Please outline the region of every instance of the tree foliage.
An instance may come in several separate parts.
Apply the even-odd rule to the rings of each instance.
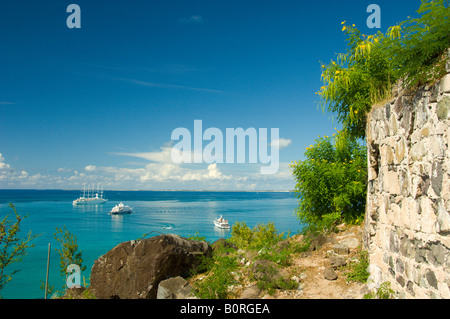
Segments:
[[[54,249],[60,254],[60,259],[61,275],[65,277],[67,273],[67,267],[71,264],[75,264],[79,266],[81,271],[84,271],[87,267],[82,265],[83,261],[82,256],[82,251],[79,251],[78,248],[77,237],[69,232],[64,225],[63,228],[56,228],[54,235],[55,240],[60,244],[60,249]]]
[[[6,268],[15,263],[22,261],[25,256],[28,249],[35,246],[30,242],[39,235],[32,235],[31,230],[26,237],[22,238],[20,236],[20,231],[21,223],[24,217],[23,217],[18,214],[14,205],[10,203],[10,208],[14,211],[15,222],[8,219],[9,215],[5,216],[0,223],[0,290],[11,280],[13,275],[20,271],[16,269],[9,273],[6,272]]]
[[[351,135],[357,138],[365,138],[366,115],[371,109],[372,105],[387,98],[391,95],[393,85],[401,79],[406,89],[432,82],[445,74],[445,66],[449,56],[445,52],[450,46],[450,15],[449,0],[423,0],[419,10],[419,18],[411,18],[395,26],[390,27],[384,35],[381,31],[373,35],[364,35],[354,25],[347,25],[346,21],[342,22],[342,31],[346,33],[348,45],[345,53],[338,54],[336,58],[327,65],[322,65],[322,80],[324,84],[318,93],[321,98],[320,104],[322,109],[334,113]]]
[[[364,214],[367,172],[366,161],[366,148],[353,138],[349,138],[348,133],[342,132],[332,137],[325,136],[315,139],[316,143],[306,148],[306,160],[296,162],[291,165],[294,177],[297,183],[294,189],[299,200],[299,205],[297,209],[297,215],[300,221],[308,225],[308,229],[318,231],[331,230],[338,221],[359,222]]]

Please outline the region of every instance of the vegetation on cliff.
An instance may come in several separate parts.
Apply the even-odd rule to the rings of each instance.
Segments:
[[[317,94],[322,98],[320,104],[323,110],[335,113],[338,119],[353,137],[365,138],[365,131],[366,115],[371,109],[372,105],[390,96],[394,84],[402,79],[404,88],[412,88],[432,82],[445,74],[445,66],[449,56],[445,52],[450,46],[450,9],[448,0],[423,0],[418,12],[420,17],[409,19],[389,28],[385,34],[379,31],[373,35],[364,35],[355,26],[342,22],[342,31],[346,33],[348,45],[347,52],[338,54],[336,59],[323,66],[322,79],[324,85]]]
[[[366,122],[366,116],[374,104],[390,97],[394,84],[401,82],[405,90],[430,83],[442,77],[446,70],[449,55],[445,52],[450,46],[450,0],[423,0],[418,11],[419,17],[409,19],[389,28],[386,33],[379,32],[373,35],[364,35],[352,24],[342,23],[342,31],[346,33],[348,45],[345,53],[338,54],[336,59],[327,64],[322,64],[322,77],[323,85],[317,94],[321,97],[319,104],[323,110],[334,114],[344,128],[335,136],[320,138],[307,148],[305,153],[306,159],[291,164],[292,172],[296,182],[295,191],[299,199],[298,215],[301,221],[306,222],[309,230],[329,230],[341,221],[356,222],[362,220],[365,212],[365,198],[367,181],[366,149],[364,145]]]

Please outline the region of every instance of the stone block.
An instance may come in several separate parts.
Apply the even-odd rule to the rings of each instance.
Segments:
[[[423,159],[427,152],[423,141],[420,141],[412,146],[410,153],[410,156],[413,161],[420,161]]]
[[[450,96],[445,96],[444,98],[440,100],[437,104],[436,112],[438,117],[438,119],[442,121],[447,119],[449,117],[450,103]],[[448,77],[450,75],[449,73]]]
[[[396,164],[400,164],[402,162],[406,155],[407,147],[406,142],[404,138],[401,138],[397,144],[396,143],[394,151],[395,157],[395,162]]]
[[[341,244],[334,244],[332,247],[333,251],[338,254],[342,255],[346,255],[349,254],[349,250],[348,246]]]
[[[383,189],[393,195],[399,195],[401,191],[401,189],[399,181],[399,175],[397,172],[393,171],[388,171],[383,173]]]
[[[388,145],[383,145],[381,148],[381,165],[389,165],[394,163],[394,153],[392,147]]]
[[[450,74],[447,74],[441,79],[440,90],[441,93],[450,93]]]
[[[445,202],[442,200],[438,202],[437,213],[436,229],[437,233],[444,235],[446,235],[450,234],[450,215],[447,210],[445,206]]]
[[[422,196],[421,199],[420,203],[421,209],[421,231],[425,233],[434,233],[435,229],[435,225],[437,220],[435,211],[434,210],[433,203],[430,198]]]
[[[443,177],[445,173],[442,168],[442,165],[440,161],[434,161],[432,168],[431,180],[431,184],[435,194],[438,196],[440,196],[442,188],[443,178]]]

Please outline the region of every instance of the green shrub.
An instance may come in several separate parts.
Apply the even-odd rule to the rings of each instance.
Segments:
[[[229,287],[237,283],[233,273],[237,268],[238,264],[235,256],[230,256],[229,253],[234,249],[223,247],[218,247],[211,257],[201,257],[199,264],[193,271],[192,275],[203,273],[206,275],[200,280],[196,280],[193,284],[196,296],[202,299],[224,299],[229,298],[232,293],[229,291]]]
[[[299,284],[292,280],[284,277],[280,275],[278,268],[273,265],[269,263],[259,263],[256,267],[255,271],[257,275],[255,279],[257,283],[258,288],[266,291],[271,295],[273,295],[277,289],[289,290],[293,290],[297,288]]]
[[[389,282],[383,282],[377,290],[371,293],[366,294],[364,295],[364,299],[393,299],[395,296],[395,292],[390,288],[391,283]]]
[[[284,233],[278,234],[277,230],[273,222],[270,222],[265,225],[261,224],[256,225],[253,229],[250,229],[245,222],[236,222],[232,227],[231,232],[231,236],[228,240],[232,243],[243,249],[247,248],[252,249],[259,249],[265,247],[270,247],[284,238]]]
[[[323,137],[316,139],[316,144],[307,148],[305,154],[307,159],[303,161],[298,161],[291,165],[293,174],[296,181],[295,192],[299,200],[299,205],[296,212],[299,220],[307,225],[306,230],[331,231],[335,225],[342,220],[348,223],[358,223],[363,217],[365,210],[367,172],[366,155],[366,148],[343,132],[333,137]]]

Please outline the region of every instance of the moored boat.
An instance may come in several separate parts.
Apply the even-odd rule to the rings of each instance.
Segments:
[[[123,204],[124,203],[120,202],[121,203],[112,208],[110,214],[114,215],[123,214],[129,214],[133,212],[132,208]]]
[[[84,183],[83,193],[84,194],[77,199],[73,201],[73,206],[80,205],[92,205],[103,204],[107,202],[107,201],[108,200],[103,198],[103,189],[102,187],[101,191],[99,186],[97,187],[97,191],[94,197],[94,193],[95,189],[90,189],[90,185],[89,184],[87,191],[85,186],[85,185]],[[87,196],[86,197],[86,192],[87,192]]]
[[[224,219],[221,214],[221,216],[219,218],[214,220],[214,222],[215,226],[224,229],[229,229],[230,227],[228,220]]]

